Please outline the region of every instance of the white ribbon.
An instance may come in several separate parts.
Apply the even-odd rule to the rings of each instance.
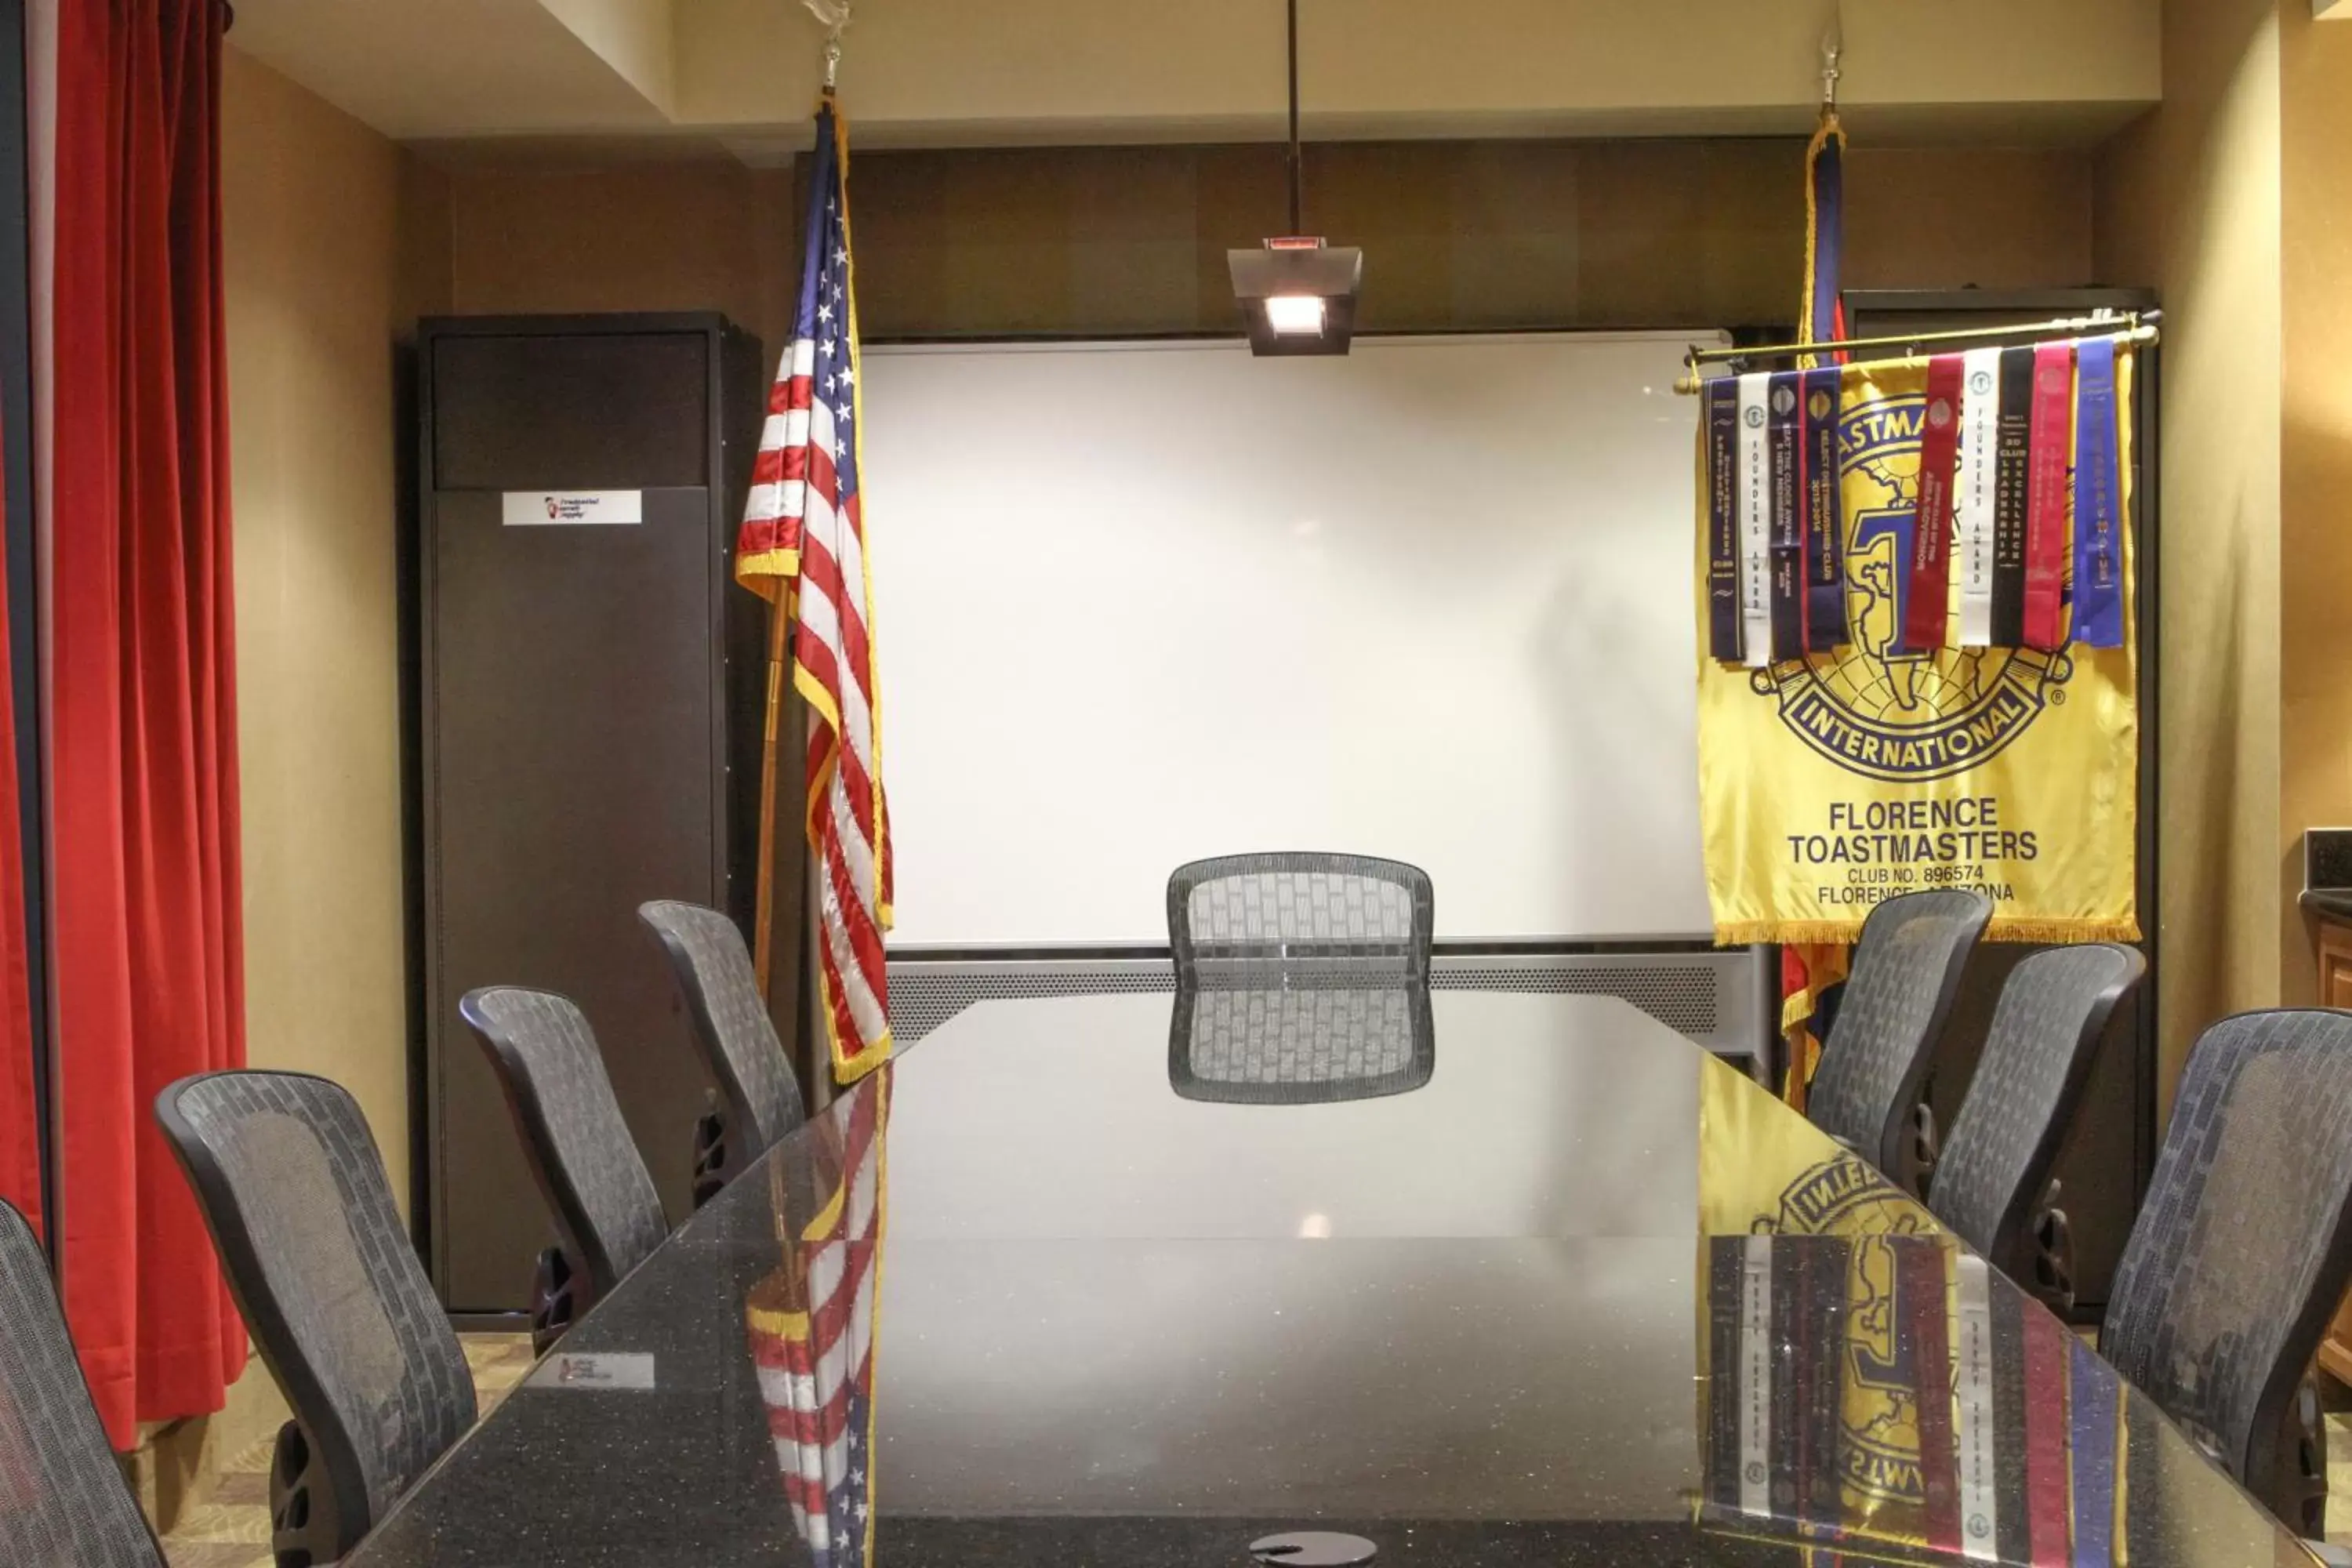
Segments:
[[[1770,373],[1745,374],[1738,378],[1737,448],[1737,500],[1739,521],[1739,581],[1745,664],[1761,668],[1770,664],[1772,643],[1770,600],[1770,480],[1767,426],[1767,395]]]
[[[1983,647],[1991,644],[1993,550],[2000,348],[1970,350],[1964,354],[1956,468],[1954,547],[1960,580],[1958,644],[1965,647]]]

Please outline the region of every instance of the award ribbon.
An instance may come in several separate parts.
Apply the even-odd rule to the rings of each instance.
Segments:
[[[2001,1489],[1995,1470],[1994,1362],[1991,1291],[1987,1264],[1980,1258],[1962,1253],[1955,1257],[1954,1363],[1957,1462],[1963,1554],[1971,1561],[1997,1562]]]
[[[2030,1560],[2034,1568],[2072,1568],[2067,1357],[2072,1337],[2068,1330],[2048,1312],[2021,1313],[2025,1405],[2023,1439],[2026,1470],[2026,1508]]]
[[[1803,421],[1801,448],[1805,484],[1805,568],[1804,641],[1807,651],[1831,651],[1849,641],[1845,611],[1843,511],[1838,439],[1841,374],[1834,367],[1803,372],[1801,385]]]
[[[1954,1361],[1949,1342],[1948,1242],[1929,1236],[1889,1238],[1895,1256],[1895,1282],[1901,1317],[1911,1343],[1918,1402],[1919,1458],[1924,1495],[1927,1544],[1949,1556],[1962,1549],[1954,1427]]]
[[[1739,581],[1742,630],[1741,652],[1746,665],[1761,668],[1770,662],[1772,634],[1769,584],[1770,526],[1769,498],[1770,479],[1765,426],[1767,373],[1752,373],[1738,378],[1738,497],[1740,524]]]
[[[2115,342],[2110,337],[2084,340],[2077,350],[2077,400],[2074,491],[2074,638],[2095,647],[2112,648],[2123,646],[2122,564],[2122,496],[2119,466]]]
[[[1949,562],[1959,415],[1965,380],[1961,356],[1948,353],[1929,360],[1916,487],[1917,499],[1910,562],[1899,563],[1908,574],[1900,639],[1906,652],[1931,652],[1944,644],[1948,605]]]
[[[2031,487],[2030,458],[2031,406],[2033,388],[2034,351],[2030,345],[2001,349],[1999,365],[1999,410],[1995,439],[1993,591],[1990,644],[2011,647],[2023,646],[2026,548]]]
[[[2000,349],[1972,350],[1962,355],[1964,384],[1960,409],[1955,506],[1955,548],[1960,576],[1958,643],[1964,647],[1983,647],[1991,644],[1992,574]]]
[[[2070,1405],[2074,1557],[2074,1568],[2113,1568],[2116,1533],[2117,1462],[2121,1451],[2119,1382],[2116,1373],[2078,1341],[2070,1347]]]
[[[1740,1362],[1742,1289],[1744,1279],[1742,1237],[1717,1236],[1709,1237],[1708,1295],[1710,1334],[1707,1379],[1708,1465],[1708,1502],[1723,1513],[1738,1512],[1740,1493]]]
[[[2030,454],[2022,628],[2024,643],[2040,650],[2056,650],[2064,645],[2064,579],[2067,557],[2066,525],[2069,499],[2068,468],[2073,458],[2073,343],[2040,343],[2033,350],[2029,443]]]
[[[2030,1563],[2032,1548],[2026,1415],[2026,1373],[2023,1323],[2026,1304],[2020,1291],[2004,1285],[1990,1289],[1992,1353],[1991,1363],[1995,1443],[1993,1458],[1997,1483],[2006,1502],[1997,1524],[1995,1561],[2012,1566]]]
[[[1738,1506],[1741,1515],[1769,1520],[1773,1515],[1769,1476],[1772,1399],[1772,1237],[1752,1235],[1745,1238],[1742,1259],[1739,1325],[1739,1480]]]
[[[1706,384],[1701,435],[1704,456],[1704,479],[1707,492],[1707,594],[1710,656],[1718,661],[1737,663],[1741,657],[1737,486],[1738,392],[1730,378],[1720,378]]]
[[[1773,372],[1769,380],[1767,425],[1770,468],[1770,655],[1775,662],[1799,658],[1804,653],[1803,540],[1801,385],[1801,371]]]

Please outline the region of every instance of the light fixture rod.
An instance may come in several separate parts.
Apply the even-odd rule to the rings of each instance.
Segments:
[[[1287,21],[1289,214],[1288,233],[1293,236],[1303,234],[1302,195],[1303,170],[1299,125],[1297,0],[1287,0]]]

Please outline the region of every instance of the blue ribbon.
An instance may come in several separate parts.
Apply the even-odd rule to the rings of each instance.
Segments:
[[[2074,1568],[2112,1568],[2114,1558],[2118,1449],[2117,1444],[2119,1394],[2116,1374],[2079,1342],[2071,1346],[2072,1365],[2070,1369],[2072,1490]]]
[[[2078,346],[2075,463],[2073,484],[2074,533],[2074,591],[2075,639],[2095,647],[2121,647],[2124,640],[2122,542],[2122,495],[2118,458],[2117,404],[2113,339],[2084,339]]]

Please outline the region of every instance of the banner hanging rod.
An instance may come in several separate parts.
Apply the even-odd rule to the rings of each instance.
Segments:
[[[1809,342],[1703,348],[1693,345],[1685,355],[1686,374],[1676,382],[1675,391],[1687,395],[1697,393],[1702,386],[1701,366],[1713,363],[1737,363],[1866,349],[1916,348],[1924,345],[2009,338],[2113,335],[2123,342],[2144,343],[2157,342],[2161,311],[2103,311],[2085,316],[1995,326]]]

